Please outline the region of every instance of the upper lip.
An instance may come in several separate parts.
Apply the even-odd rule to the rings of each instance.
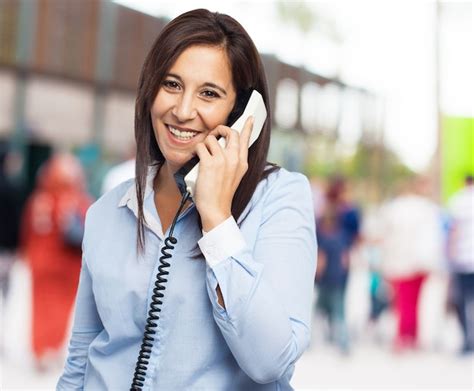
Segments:
[[[198,133],[200,131],[193,129],[189,128],[185,128],[171,124],[167,124],[167,126],[174,128],[180,131],[185,131]]]

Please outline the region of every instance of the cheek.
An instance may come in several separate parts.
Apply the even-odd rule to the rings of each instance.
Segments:
[[[226,124],[229,113],[230,114],[232,107],[207,107],[201,110],[201,116],[207,128],[211,130],[220,125]]]
[[[166,94],[158,93],[154,101],[150,111],[152,119],[153,123],[154,122],[161,117],[166,113],[168,109],[166,109],[170,106],[170,102],[168,102],[166,98]]]

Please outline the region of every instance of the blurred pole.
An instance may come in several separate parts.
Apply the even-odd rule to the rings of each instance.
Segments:
[[[114,74],[114,57],[116,45],[117,5],[110,1],[102,1],[100,5],[99,33],[96,57],[95,73],[95,77],[98,82],[95,92],[94,97],[93,130],[93,138],[94,144],[102,147],[103,141],[105,110],[105,102],[110,83]]]
[[[388,181],[386,179],[388,176],[387,158],[384,155],[386,150],[389,150],[386,146],[385,122],[386,110],[386,100],[385,95],[381,100],[381,107],[377,124],[379,131],[378,143],[380,152],[381,158],[379,173],[380,177],[379,178],[378,183],[380,187],[380,197],[378,201],[381,203],[388,196],[387,185]]]
[[[25,115],[26,101],[27,71],[31,61],[34,45],[34,41],[36,25],[37,3],[33,1],[25,0],[19,1],[19,11],[18,26],[16,48],[16,57],[15,61],[17,65],[16,83],[14,101],[14,125],[12,141],[12,150],[20,155],[22,159],[21,168],[14,179],[20,184],[25,184],[28,158],[26,127]]]
[[[442,198],[442,179],[441,181],[442,174],[441,170],[442,154],[442,115],[440,97],[441,82],[440,69],[441,44],[440,40],[441,36],[442,9],[442,5],[439,0],[436,0],[435,5],[434,25],[435,35],[434,33],[435,40],[434,44],[435,82],[436,122],[435,121],[436,131],[436,147],[434,159],[433,175],[434,183],[434,197],[437,202],[441,202]]]

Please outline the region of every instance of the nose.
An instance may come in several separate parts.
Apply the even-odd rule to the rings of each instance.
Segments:
[[[194,97],[191,93],[182,93],[178,98],[172,110],[172,114],[176,117],[179,122],[185,122],[194,119],[197,115],[197,109],[195,104]]]

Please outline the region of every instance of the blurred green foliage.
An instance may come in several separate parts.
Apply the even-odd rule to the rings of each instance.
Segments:
[[[441,159],[442,163],[442,190],[443,200],[445,201],[456,191],[463,186],[464,179],[466,175],[474,175],[474,118],[452,117],[444,117],[442,123],[442,155]]]
[[[318,12],[318,2],[297,1],[281,0],[276,2],[277,12],[280,19],[283,23],[291,24],[295,26],[305,34],[309,33],[313,29],[317,31],[334,42],[339,43],[343,42],[343,36],[337,25],[336,21],[329,17],[327,13],[322,12]]]
[[[313,137],[309,144],[312,151],[306,155],[307,159],[304,166],[304,172],[309,177],[326,178],[336,174],[341,174],[354,184],[356,194],[360,202],[368,204],[377,203],[394,194],[399,189],[399,184],[416,175],[412,170],[402,163],[395,153],[382,144],[364,142],[360,142],[354,147],[349,149],[340,145],[334,140],[319,136]]]

